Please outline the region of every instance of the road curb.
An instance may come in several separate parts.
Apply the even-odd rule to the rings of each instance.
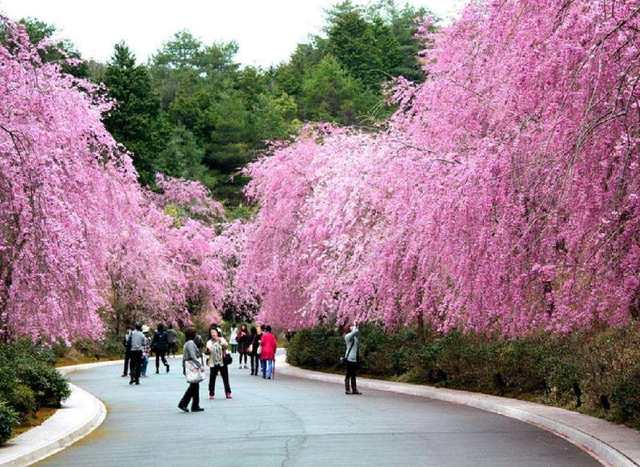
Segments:
[[[365,378],[358,378],[359,388],[363,388],[421,397],[468,406],[522,421],[533,425],[557,435],[585,451],[605,466],[626,467],[640,466],[640,432],[627,427],[615,424],[604,420],[559,408],[512,399],[465,391],[439,388],[414,384],[390,382]],[[301,369],[287,364],[285,355],[278,355],[277,360],[277,370],[279,374],[331,383],[344,384],[344,376]]]
[[[70,383],[71,395],[53,415],[41,424],[12,439],[0,449],[0,466],[25,466],[33,464],[58,452],[85,437],[102,424],[107,414],[107,410],[103,402],[84,389]],[[57,368],[58,371],[64,375],[77,371],[102,366],[119,364],[123,361],[109,361],[96,363],[75,365]]]

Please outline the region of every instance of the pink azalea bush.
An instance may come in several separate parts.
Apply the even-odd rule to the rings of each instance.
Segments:
[[[427,38],[433,47],[424,52],[428,80],[419,87],[400,81],[393,96],[400,107],[383,133],[370,134],[324,126],[306,130],[294,144],[279,148],[247,169],[253,179],[247,191],[262,207],[249,231],[241,276],[258,290],[263,302],[261,319],[289,327],[308,325],[327,319],[350,320],[354,318],[382,320],[387,325],[422,322],[444,332],[455,328],[513,336],[543,329],[559,333],[602,325],[622,326],[640,311],[640,231],[639,218],[640,90],[640,2],[604,0],[506,0],[471,2],[454,24]]]

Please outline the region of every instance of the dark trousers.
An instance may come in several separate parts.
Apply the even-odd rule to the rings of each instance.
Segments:
[[[137,351],[130,351],[130,377],[131,381],[135,382],[139,382],[141,370],[142,361],[143,353],[141,349]]]
[[[356,379],[356,375],[358,366],[358,362],[345,361],[346,366],[345,387],[347,391],[351,390],[353,392],[357,391]]]
[[[166,350],[157,350],[155,351],[156,363],[156,370],[158,373],[159,369],[160,360],[162,360],[163,364],[168,367],[169,366],[167,362],[166,357],[167,353]]]
[[[260,369],[260,365],[259,356],[258,354],[250,354],[251,366],[251,374],[253,375],[257,375]]]
[[[215,384],[218,372],[221,374],[225,390],[225,394],[231,393],[231,390],[229,382],[228,368],[227,364],[222,366],[215,366],[210,368],[209,388],[209,392],[210,396],[215,395]]]
[[[179,404],[182,407],[187,408],[191,400],[191,408],[192,410],[200,407],[199,400],[199,383],[190,383],[181,400]]]
[[[124,364],[123,375],[126,376],[128,375],[129,371],[130,359],[131,355],[131,351],[129,350],[125,350],[124,360]]]
[[[243,362],[243,358],[244,360],[244,364],[246,365],[248,361],[247,354],[246,350],[241,350],[239,356],[239,362],[240,366]]]

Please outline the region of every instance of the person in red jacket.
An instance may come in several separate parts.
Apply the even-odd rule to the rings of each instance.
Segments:
[[[265,326],[265,331],[262,335],[260,342],[260,349],[261,347],[260,356],[261,366],[263,378],[268,379],[272,379],[276,351],[277,349],[277,342],[276,338],[271,331],[271,326]]]

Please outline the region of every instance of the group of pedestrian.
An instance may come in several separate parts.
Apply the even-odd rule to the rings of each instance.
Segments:
[[[140,377],[146,377],[147,368],[152,351],[155,355],[156,359],[156,375],[160,372],[160,362],[161,360],[168,374],[170,370],[170,366],[167,360],[167,356],[171,351],[174,356],[177,349],[178,341],[177,332],[170,323],[167,329],[163,323],[159,323],[152,337],[150,334],[150,330],[149,326],[138,323],[132,327],[128,327],[123,341],[123,345],[125,350],[124,367],[122,377],[130,377],[129,385],[140,385]]]
[[[232,354],[239,353],[239,369],[248,369],[247,360],[250,360],[251,375],[257,376],[260,371],[264,379],[272,379],[274,375],[275,357],[277,349],[277,340],[268,324],[263,329],[259,326],[254,326],[249,330],[245,323],[238,328],[233,324],[228,341],[224,338],[223,330],[216,324],[212,324],[209,330],[209,337],[206,344],[193,328],[188,328],[185,332],[185,343],[183,347],[183,371],[189,385],[178,406],[182,411],[187,411],[190,402],[192,412],[202,411],[199,400],[199,383],[204,380],[206,372],[203,351],[207,356],[207,366],[209,370],[208,399],[215,399],[216,380],[219,374],[223,382],[226,399],[233,399],[229,377],[229,367],[233,362]],[[125,355],[123,378],[130,374],[130,385],[139,385],[141,376],[145,376],[151,352],[155,353],[156,361],[156,374],[159,374],[160,362],[164,364],[167,374],[171,370],[166,356],[172,353],[175,358],[178,342],[177,332],[170,323],[167,328],[162,322],[158,325],[151,339],[149,326],[138,323],[133,327],[129,327],[123,340]],[[344,337],[346,350],[342,360],[345,367],[345,395],[360,395],[357,385],[356,376],[359,363],[359,329],[356,321]]]
[[[271,326],[265,326],[264,331],[258,326],[252,327],[250,332],[244,323],[238,328],[233,325],[228,341],[224,338],[223,331],[214,323],[209,330],[209,338],[204,345],[193,327],[185,331],[185,343],[183,349],[183,371],[188,383],[188,387],[178,405],[179,410],[187,412],[191,403],[191,412],[199,412],[205,410],[200,406],[199,389],[199,384],[204,380],[206,375],[203,351],[207,358],[207,366],[209,370],[209,380],[208,385],[209,399],[215,399],[216,381],[219,374],[222,378],[226,399],[232,399],[232,393],[229,378],[229,367],[233,361],[232,353],[236,350],[239,354],[239,369],[248,369],[247,363],[247,356],[251,357],[251,375],[258,375],[258,361],[262,370],[263,379],[272,379],[277,343],[276,337],[272,333]]]
[[[239,369],[251,369],[251,375],[258,376],[261,372],[264,379],[271,379],[273,375],[273,370],[275,359],[275,355],[277,348],[277,339],[272,333],[271,326],[266,325],[263,332],[261,325],[254,326],[249,330],[245,323],[238,328],[234,325],[231,330],[230,338],[232,353],[238,352],[239,356]],[[246,364],[249,362],[250,366]]]

